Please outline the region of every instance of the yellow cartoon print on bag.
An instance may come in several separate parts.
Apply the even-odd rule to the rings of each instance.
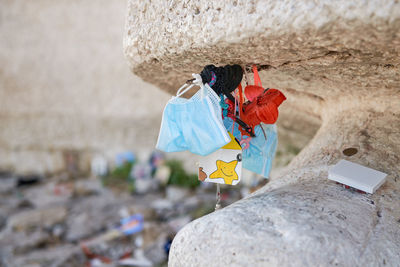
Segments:
[[[237,165],[238,161],[236,160],[229,162],[225,162],[221,160],[217,160],[216,162],[217,170],[211,174],[210,175],[210,179],[223,178],[225,182],[225,184],[227,184],[231,185],[233,181],[234,180],[238,180],[238,175],[235,170],[235,169]]]
[[[240,145],[230,132],[231,142],[227,144],[220,149],[213,153],[207,156],[202,158],[199,163],[199,180],[205,182],[209,182],[222,184],[235,185],[239,182],[241,177],[242,163],[242,150]]]

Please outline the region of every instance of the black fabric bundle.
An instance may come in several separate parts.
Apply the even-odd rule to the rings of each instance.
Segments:
[[[217,67],[213,65],[209,65],[205,66],[200,75],[202,79],[203,83],[210,83],[212,79],[212,72],[216,75],[216,79],[215,83],[211,87],[215,91],[218,96],[222,94],[226,96],[229,100],[235,103],[235,99],[232,95],[231,92],[235,90],[239,85],[243,77],[243,70],[240,65],[234,64],[236,65],[227,65],[223,67]],[[252,128],[245,123],[235,114],[236,117],[235,120],[241,127],[253,137],[255,136]]]
[[[235,90],[239,85],[243,77],[243,70],[240,65],[234,64],[236,65],[227,65],[223,67],[217,67],[213,65],[208,65],[204,68],[200,74],[202,79],[203,83],[209,83],[212,78],[212,71],[216,76],[216,82],[210,87],[218,94],[216,95],[224,94],[227,98],[233,102],[235,101],[233,95],[232,97],[231,92]]]

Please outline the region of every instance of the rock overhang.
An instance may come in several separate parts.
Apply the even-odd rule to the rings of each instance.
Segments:
[[[259,64],[265,69],[289,69],[293,66],[318,64],[333,69],[342,63],[352,64],[356,67],[365,63],[387,69],[394,68],[398,70],[400,48],[400,34],[397,30],[400,26],[400,5],[395,1],[370,1],[366,2],[356,1],[273,1],[262,0],[258,1],[222,1],[218,2],[204,1],[175,1],[163,2],[129,1],[124,43],[124,50],[133,71],[144,79],[171,93],[193,72],[199,72],[206,64]]]
[[[291,163],[284,174],[269,183],[254,196],[234,204],[227,208],[195,221],[184,228],[173,242],[170,259],[171,266],[204,265],[219,265],[240,266],[246,265],[261,266],[268,262],[273,265],[324,265],[329,264],[360,265],[368,263],[391,264],[399,261],[400,230],[398,226],[400,208],[398,204],[399,181],[400,141],[400,35],[400,4],[396,1],[221,1],[193,1],[146,2],[129,0],[124,50],[133,72],[172,94],[193,73],[198,73],[206,64],[257,64],[264,84],[282,90],[289,98],[281,107],[280,123],[290,125],[304,124],[303,131],[313,122],[321,120],[321,126],[312,141]],[[360,196],[328,183],[325,179],[327,168],[343,157],[342,149],[354,146],[358,147],[358,153],[347,159],[389,173],[387,182],[375,195]],[[309,229],[307,214],[316,218],[323,216],[322,206],[315,210],[315,214],[307,210],[307,193],[331,208],[330,215],[338,224],[318,224]],[[285,236],[300,237],[307,234],[317,238],[284,243],[278,233],[271,230],[268,221],[280,221],[284,224],[296,218],[292,230],[284,227],[278,232]],[[228,222],[237,221],[241,230],[230,248],[230,253],[225,253],[223,244],[233,242]],[[285,195],[272,202],[273,195],[285,191]],[[218,222],[225,226],[212,229],[207,226]],[[277,214],[271,219],[269,213],[275,206]],[[254,216],[246,217],[247,211],[255,210]],[[281,205],[290,197],[290,205]],[[262,225],[251,219],[257,217]],[[266,238],[258,239],[264,233]]]

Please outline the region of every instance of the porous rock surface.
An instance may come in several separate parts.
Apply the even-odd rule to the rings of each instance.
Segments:
[[[310,129],[316,125],[321,125],[312,140],[280,175],[254,194],[225,208],[190,223],[179,232],[173,242],[169,259],[170,266],[365,266],[399,266],[400,258],[400,40],[400,3],[396,1],[274,1],[264,0],[242,1],[154,1],[149,2],[129,0],[124,49],[133,73],[173,94],[192,73],[199,72],[206,64],[258,64],[264,86],[282,89],[288,99],[280,108],[279,126],[312,135]],[[374,194],[362,194],[344,189],[327,179],[328,169],[342,158],[388,173],[386,183]],[[342,150],[349,147],[357,148],[358,153],[350,157],[343,155]]]

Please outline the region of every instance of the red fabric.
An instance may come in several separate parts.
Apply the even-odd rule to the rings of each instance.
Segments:
[[[249,101],[254,101],[255,98],[261,94],[264,90],[265,89],[259,86],[253,85],[247,85],[245,88],[244,92],[246,97]]]
[[[258,125],[262,122],[266,124],[271,124],[275,123],[279,115],[278,108],[280,105],[286,98],[283,93],[276,89],[272,89],[264,90],[256,66],[253,64],[254,82],[255,85],[250,85],[246,86],[244,94],[249,101],[244,103],[243,94],[243,90],[240,83],[238,87],[239,91],[239,111],[240,119],[254,130],[254,127]],[[235,122],[234,102],[233,103],[227,99],[225,103],[229,104],[228,113],[228,117],[232,118]],[[250,134],[239,125],[239,129],[243,135],[251,136]]]
[[[254,79],[254,85],[247,85],[245,88],[244,93],[247,99],[247,100],[252,101],[264,91],[264,89],[262,86],[261,79],[260,79],[256,65],[255,65],[252,66]]]
[[[243,96],[243,92],[241,84],[240,83],[238,87],[239,91],[239,115],[241,114],[243,109],[242,110],[243,106],[242,106],[244,102]]]
[[[243,121],[254,129],[254,127],[262,122],[266,124],[271,124],[275,123],[279,115],[278,110],[279,105],[283,102],[286,98],[283,93],[276,89],[268,89],[258,96],[254,101],[245,103],[243,106],[243,111],[240,117]],[[242,129],[240,129],[242,134],[249,135]]]

